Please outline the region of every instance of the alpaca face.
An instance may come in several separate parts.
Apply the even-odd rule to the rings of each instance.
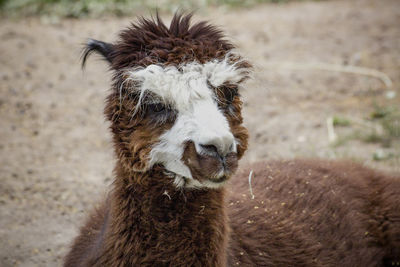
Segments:
[[[236,169],[238,156],[238,146],[242,141],[240,136],[236,136],[230,125],[234,125],[233,117],[240,115],[240,103],[232,103],[238,96],[238,84],[247,75],[247,71],[237,68],[237,63],[230,62],[229,56],[222,60],[215,60],[202,64],[194,62],[184,64],[178,67],[172,66],[163,67],[158,65],[151,65],[125,72],[126,82],[135,85],[127,90],[137,96],[137,101],[133,114],[138,113],[140,109],[152,108],[156,107],[157,111],[150,115],[156,120],[160,118],[165,122],[167,116],[170,120],[168,127],[159,137],[157,141],[149,145],[151,149],[148,154],[148,169],[157,164],[163,165],[169,174],[175,174],[175,184],[180,187],[220,187]]]
[[[241,107],[242,103],[239,97],[238,90],[240,83],[248,77],[249,64],[231,51],[234,47],[223,38],[222,32],[203,21],[190,27],[190,16],[175,15],[168,29],[158,17],[156,21],[144,19],[121,33],[121,40],[115,44],[108,44],[94,40],[88,43],[83,60],[93,51],[100,53],[109,61],[114,72],[114,89],[108,98],[105,112],[111,124],[116,151],[120,162],[125,169],[138,172],[149,171],[156,165],[164,168],[167,175],[174,178],[174,182],[177,187],[199,188],[216,188],[222,186],[237,168],[237,162],[247,148],[247,130],[242,126]]]

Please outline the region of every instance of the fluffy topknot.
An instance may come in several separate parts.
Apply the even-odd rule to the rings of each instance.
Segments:
[[[186,62],[195,61],[202,63],[215,59],[221,59],[234,47],[225,37],[221,30],[205,21],[199,22],[191,25],[191,20],[192,14],[185,15],[181,13],[175,13],[168,29],[157,13],[155,18],[148,19],[141,17],[138,21],[120,33],[120,39],[114,46],[114,50],[112,56],[112,69],[119,70],[130,67],[146,66],[152,64],[178,65]]]

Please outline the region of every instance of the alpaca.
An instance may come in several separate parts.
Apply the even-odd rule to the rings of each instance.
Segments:
[[[357,164],[316,160],[271,161],[248,166],[235,174],[239,160],[247,148],[248,132],[242,124],[240,88],[249,76],[251,65],[233,50],[234,46],[227,40],[219,29],[206,22],[190,25],[191,15],[175,14],[168,28],[158,16],[154,19],[141,19],[120,33],[119,40],[114,44],[93,40],[89,41],[83,55],[83,66],[91,52],[97,52],[108,62],[113,73],[113,86],[106,103],[105,114],[110,123],[117,160],[113,188],[108,196],[91,215],[81,230],[65,260],[65,266],[386,266],[400,263],[400,178],[375,172]]]

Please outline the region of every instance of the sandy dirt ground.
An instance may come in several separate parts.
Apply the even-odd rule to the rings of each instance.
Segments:
[[[53,24],[41,19],[29,19],[17,21],[0,20],[0,266],[60,266],[71,242],[84,218],[95,202],[103,196],[112,180],[113,154],[108,125],[104,120],[102,110],[110,79],[106,64],[94,58],[89,60],[86,71],[81,72],[79,58],[81,45],[87,37],[110,41],[115,40],[119,30],[128,25],[131,19],[104,18],[96,20],[62,20]],[[245,120],[251,134],[250,147],[242,163],[265,159],[299,157],[345,158],[362,162],[370,166],[389,171],[400,171],[399,159],[374,162],[371,155],[378,150],[395,153],[399,146],[395,142],[389,149],[355,140],[336,147],[329,144],[326,119],[336,114],[360,120],[368,116],[376,102],[392,105],[400,105],[400,4],[398,0],[345,0],[337,1],[292,3],[285,5],[264,5],[242,10],[213,10],[197,15],[196,19],[206,18],[221,26],[243,54],[255,64],[254,80],[248,82],[243,91]],[[390,90],[378,79],[366,76],[314,69],[318,63],[367,67],[385,72],[394,82]],[[387,91],[394,91],[397,97],[386,99]]]

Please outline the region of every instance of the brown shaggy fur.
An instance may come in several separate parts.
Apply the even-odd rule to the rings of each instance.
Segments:
[[[202,63],[215,59],[223,59],[233,47],[218,29],[202,21],[190,27],[190,16],[175,15],[169,28],[157,17],[153,20],[142,19],[120,34],[120,39],[115,45],[92,40],[84,52],[83,63],[91,52],[98,52],[108,61],[114,74],[113,87],[106,104],[105,113],[111,124],[117,161],[113,189],[106,200],[92,214],[76,239],[65,261],[65,266],[264,266],[390,266],[400,261],[400,178],[381,174],[356,164],[313,160],[278,161],[253,165],[242,170],[232,179],[229,193],[224,189],[178,189],[162,165],[149,166],[149,152],[161,134],[173,126],[176,116],[173,110],[165,109],[160,116],[156,107],[143,106],[136,112],[139,97],[128,88],[136,85],[125,83],[124,71],[128,68],[152,64],[175,65],[195,61]],[[237,85],[225,84],[218,88],[214,88],[219,106],[228,120],[232,134],[239,143],[236,154],[228,155],[227,164],[232,173],[237,169],[237,162],[247,148],[248,131],[242,126],[241,103]],[[188,141],[182,160],[190,169],[194,178],[200,181],[213,175],[219,164],[213,158],[198,156],[192,143]],[[250,64],[233,55],[230,60],[239,63],[240,68],[249,68]],[[251,184],[255,198],[250,198],[248,176],[252,169],[254,174]]]
[[[95,212],[81,232],[66,260],[65,266],[226,266],[227,225],[224,207],[224,190],[195,190],[182,192],[176,189],[171,180],[165,179],[162,168],[158,166],[149,171],[132,177],[121,168],[116,169],[117,179],[109,203]]]
[[[228,204],[228,216],[231,220],[230,227],[232,228],[229,253],[229,265],[248,266],[389,266],[400,261],[400,177],[386,176],[355,163],[337,162],[317,160],[293,160],[289,161],[277,161],[254,164],[242,170],[235,176]],[[252,186],[254,199],[250,197],[248,177],[250,170],[253,170]]]

